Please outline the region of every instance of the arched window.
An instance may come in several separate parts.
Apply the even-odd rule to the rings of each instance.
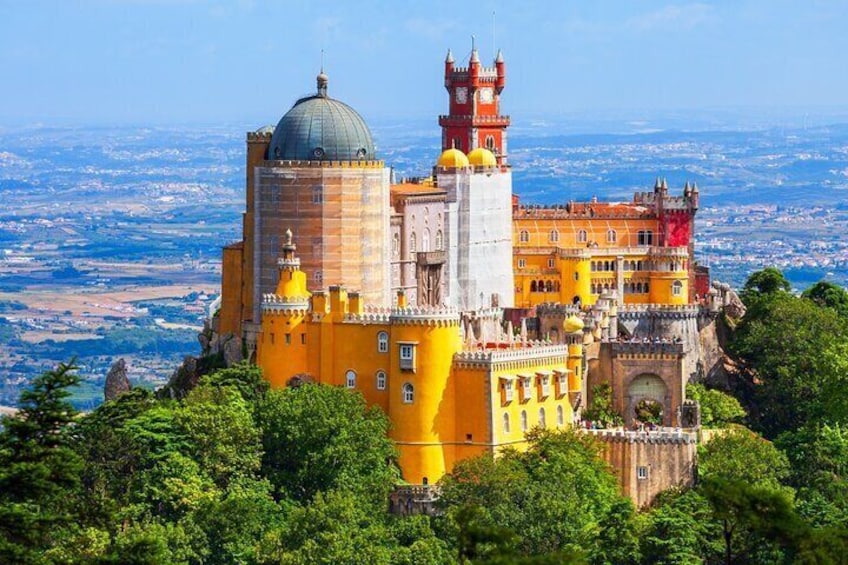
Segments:
[[[643,271],[643,262],[640,260],[636,262],[636,270],[639,271]]]
[[[352,370],[348,370],[345,376],[346,386],[349,390],[355,388],[356,384],[356,373]]]
[[[394,233],[392,240],[392,253],[393,257],[398,257],[400,252],[400,239],[398,233]]]
[[[563,408],[561,405],[557,406],[557,426],[561,428],[564,424],[564,412]]]
[[[425,228],[422,235],[421,250],[423,252],[428,252],[430,249],[430,233],[429,229]]]
[[[323,283],[323,278],[322,271],[316,271],[313,276],[314,282],[319,285]]]
[[[539,427],[544,428],[542,429],[546,428],[546,421],[545,412],[544,408],[540,408],[539,411]]]
[[[491,151],[493,151],[495,147],[495,141],[494,136],[490,135],[487,135],[485,139],[485,147]]]
[[[649,284],[650,283],[646,282],[644,284],[644,292],[647,293],[649,292]]]
[[[559,234],[558,230],[554,229],[550,231],[549,238],[550,242],[558,242],[559,240]]]
[[[610,267],[610,262],[608,261],[604,261],[604,266],[603,270],[606,272],[611,270]]]
[[[439,250],[443,250],[443,234],[441,230],[437,230],[436,234],[435,245],[435,249],[441,251]]]
[[[604,292],[607,293],[610,291],[610,287],[609,283],[605,283],[603,287]]]
[[[672,285],[672,294],[675,296],[680,296],[682,293],[683,285],[681,281],[677,280]]]
[[[643,286],[641,282],[638,282],[636,285],[636,293],[637,293],[641,294],[643,291]]]
[[[590,269],[592,272],[596,272],[597,270],[597,263],[593,261],[590,265]]]
[[[409,404],[413,403],[414,399],[414,388],[412,384],[407,382],[403,385],[402,389],[403,399],[403,403]]]
[[[389,337],[387,332],[382,331],[377,334],[378,348],[378,353],[387,353],[389,350]]]
[[[510,434],[510,421],[509,414],[504,412],[503,417],[503,432],[508,434],[509,432]]]
[[[386,386],[386,372],[382,371],[377,371],[376,376],[376,386],[377,390],[385,390]]]
[[[527,415],[526,411],[522,410],[520,417],[521,428],[522,432],[526,432],[528,428]]]
[[[617,240],[617,235],[615,230],[609,229],[607,232],[607,242],[610,243],[615,243]]]
[[[521,230],[519,236],[519,240],[521,243],[525,243],[529,242],[529,232],[525,230]]]
[[[410,254],[414,254],[417,250],[416,248],[417,244],[416,236],[415,232],[410,233],[409,244],[409,250]]]
[[[586,230],[580,229],[577,234],[577,239],[578,243],[586,243],[588,240],[588,234]]]
[[[549,258],[547,264],[549,269],[553,269],[555,265],[555,261],[554,258]]]
[[[545,292],[545,283],[543,280],[539,280],[537,283],[537,287],[539,292]]]
[[[597,292],[597,288],[595,284],[596,283],[591,283],[591,294],[598,294]]]
[[[530,292],[537,292],[537,285],[535,280],[532,280],[530,284]]]

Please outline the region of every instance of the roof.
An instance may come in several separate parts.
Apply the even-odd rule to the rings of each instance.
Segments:
[[[422,195],[433,194],[431,195],[445,194],[445,191],[435,186],[417,183],[401,183],[399,184],[391,185],[390,192],[393,195]]]

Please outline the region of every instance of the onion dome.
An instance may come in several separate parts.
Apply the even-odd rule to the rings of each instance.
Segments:
[[[470,152],[467,157],[470,164],[476,167],[493,167],[497,166],[497,162],[493,153],[487,149],[479,147]]]
[[[328,76],[322,72],[317,76],[317,94],[301,99],[284,115],[275,128],[268,151],[268,160],[342,161],[376,160],[376,150],[371,133],[362,117],[351,107],[327,95]]]
[[[469,158],[460,150],[455,148],[451,148],[444,151],[440,156],[437,162],[437,167],[452,168],[461,168],[469,166]]]
[[[564,333],[569,334],[573,334],[582,332],[584,328],[584,323],[581,318],[575,315],[570,316],[564,321],[563,326]]]

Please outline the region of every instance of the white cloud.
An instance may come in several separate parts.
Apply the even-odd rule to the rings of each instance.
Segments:
[[[690,30],[698,26],[716,20],[716,15],[712,6],[701,3],[695,3],[684,5],[669,5],[655,11],[628,19],[623,26],[631,30],[641,32],[675,31]]]

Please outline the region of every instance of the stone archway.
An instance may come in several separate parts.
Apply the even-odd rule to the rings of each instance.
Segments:
[[[643,373],[637,375],[630,380],[626,390],[626,400],[625,421],[627,425],[631,425],[636,418],[637,406],[653,402],[659,404],[662,408],[662,420],[664,425],[671,425],[671,408],[668,387],[662,378],[655,374]]]

